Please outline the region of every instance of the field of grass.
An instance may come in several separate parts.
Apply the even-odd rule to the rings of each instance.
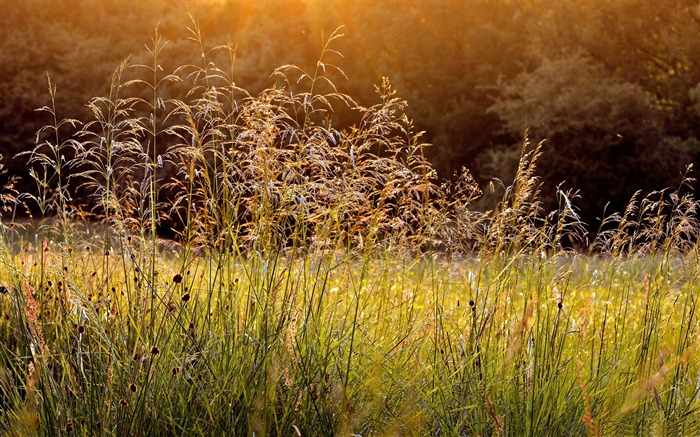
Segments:
[[[512,185],[491,191],[498,199],[488,212],[475,212],[470,206],[482,194],[466,170],[454,184],[438,185],[419,137],[386,79],[377,88],[380,104],[365,109],[335,88],[330,76],[343,74],[333,63],[332,34],[313,71],[285,65],[273,73],[274,86],[254,96],[235,85],[235,50],[229,45],[207,49],[194,22],[190,30],[202,63],[161,73],[165,43],[155,33],[147,65],[122,64],[113,77],[110,95],[89,101],[93,121],[62,119],[51,104],[43,109],[51,119],[30,155],[38,191],[19,195],[6,188],[3,199],[7,208],[30,202],[41,212],[41,226],[0,221],[0,435],[300,435],[513,435],[700,435],[700,382],[698,306],[700,266],[698,203],[684,186],[632,198],[627,211],[609,215],[598,233],[587,234],[575,213],[576,193],[561,193],[558,211],[541,211],[535,167],[541,150],[525,141],[520,165]],[[333,124],[333,113],[341,108],[358,112],[357,125],[339,131]],[[165,223],[177,232],[173,241],[157,237]],[[88,204],[76,205],[79,192],[90,196]],[[51,101],[58,90],[48,79]]]

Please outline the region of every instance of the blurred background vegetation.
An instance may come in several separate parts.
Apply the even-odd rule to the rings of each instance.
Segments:
[[[163,54],[164,69],[197,62],[201,50],[187,39],[188,13],[199,19],[204,37],[213,46],[230,41],[237,46],[236,83],[254,94],[275,82],[269,77],[275,67],[289,63],[313,69],[321,49],[322,37],[343,24],[345,36],[335,48],[346,57],[340,64],[348,78],[335,80],[337,87],[363,105],[377,103],[374,87],[386,75],[409,105],[407,112],[433,145],[429,157],[441,178],[448,179],[465,165],[484,186],[496,176],[508,183],[514,176],[526,124],[532,141],[547,140],[539,167],[547,209],[555,204],[555,186],[580,190],[579,206],[583,220],[594,227],[609,201],[608,212],[621,210],[635,191],[677,186],[686,165],[700,160],[700,3],[696,0],[563,1],[335,2],[114,1],[35,1],[1,0],[0,147],[8,172],[0,177],[0,188],[12,175],[20,178],[15,187],[21,192],[33,189],[25,158],[16,154],[33,148],[38,128],[53,121],[35,109],[50,103],[45,71],[58,87],[56,106],[58,118],[86,119],[88,99],[107,94],[113,70],[130,54],[134,63],[147,59],[146,46],[155,26],[170,42]],[[340,126],[352,124],[354,113],[335,113]]]

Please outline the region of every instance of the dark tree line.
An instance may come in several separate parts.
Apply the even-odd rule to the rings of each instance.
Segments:
[[[112,73],[122,59],[130,55],[135,63],[146,57],[144,46],[156,27],[170,42],[163,54],[164,69],[195,62],[200,49],[187,39],[188,12],[199,19],[204,37],[213,46],[230,40],[237,45],[236,80],[251,93],[269,86],[272,69],[288,62],[313,68],[321,48],[321,37],[343,24],[345,36],[336,47],[346,58],[340,66],[349,78],[336,84],[363,105],[375,103],[373,86],[386,75],[409,105],[408,111],[433,145],[428,156],[442,178],[447,178],[464,165],[484,184],[496,176],[506,182],[512,178],[526,125],[533,141],[547,140],[539,167],[545,199],[553,205],[557,185],[580,190],[578,202],[585,221],[593,224],[610,201],[609,210],[620,210],[636,189],[649,190],[678,184],[685,165],[699,161],[700,153],[700,9],[697,1],[553,2],[525,1],[440,2],[249,2],[26,2],[2,1],[0,81],[0,152],[10,173],[22,177],[16,185],[20,191],[32,189],[24,160],[10,158],[32,147],[38,128],[51,121],[34,109],[47,104],[46,70],[58,86],[56,105],[59,117],[83,119],[89,98],[107,94]],[[334,115],[350,122],[354,113]]]

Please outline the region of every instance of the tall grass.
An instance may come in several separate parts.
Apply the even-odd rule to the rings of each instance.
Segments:
[[[2,193],[4,205],[33,200],[43,218],[56,217],[27,238],[16,223],[0,222],[0,308],[0,429],[3,435],[518,435],[695,434],[699,433],[698,294],[697,202],[686,189],[687,173],[678,188],[633,197],[625,213],[609,215],[596,235],[589,237],[573,206],[579,193],[559,192],[560,208],[549,213],[541,208],[536,165],[542,150],[525,138],[517,174],[491,212],[476,212],[469,207],[482,193],[466,169],[454,183],[441,185],[425,156],[426,147],[387,78],[377,86],[378,104],[362,108],[333,83],[343,76],[333,44],[340,31],[324,39],[319,59],[309,70],[288,64],[273,71],[271,87],[254,96],[238,85],[235,76],[236,49],[230,44],[208,48],[195,21],[189,30],[196,62],[162,72],[168,46],[156,30],[144,65],[123,61],[113,76],[108,96],[91,99],[92,120],[61,119],[53,104],[45,108],[51,119],[29,154],[38,191],[17,197],[10,187]],[[358,121],[351,127],[338,128],[333,115],[341,109],[355,111]],[[158,234],[171,227],[177,238],[163,241]],[[85,232],[78,222],[86,217],[93,223]],[[73,200],[88,195],[89,203],[80,206]],[[48,79],[52,103],[58,90]]]

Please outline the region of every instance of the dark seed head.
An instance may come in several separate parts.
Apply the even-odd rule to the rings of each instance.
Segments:
[[[183,280],[183,276],[180,274],[175,274],[173,278],[173,283],[178,284],[180,284]]]
[[[9,292],[9,291],[6,286],[0,286],[0,294],[8,294]]]
[[[563,308],[563,304],[562,301],[559,301],[557,305],[559,309],[562,309]]]
[[[130,383],[129,389],[132,393],[136,393],[138,389],[138,386],[136,384],[132,383],[131,385]]]
[[[84,333],[85,329],[86,328],[82,325],[81,325],[79,326],[78,326],[77,330],[79,334],[80,334]]]
[[[190,300],[190,295],[189,293],[185,293],[181,298],[183,302],[186,302]]]
[[[151,354],[155,356],[161,353],[157,346],[153,346],[151,349]]]
[[[167,314],[171,314],[175,312],[177,309],[178,308],[176,303],[172,301],[169,301],[166,306]]]

